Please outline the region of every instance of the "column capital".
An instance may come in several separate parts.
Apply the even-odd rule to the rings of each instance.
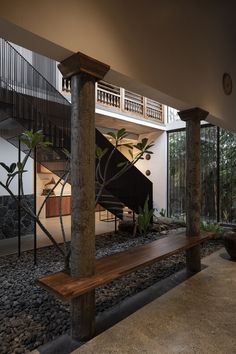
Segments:
[[[193,108],[185,110],[178,112],[179,117],[184,121],[195,120],[200,120],[198,121],[204,120],[208,115],[210,113],[200,108],[196,107],[194,108]]]
[[[86,55],[80,52],[78,52],[63,60],[58,66],[58,67],[60,71],[64,78],[69,79],[73,76],[77,74],[84,73],[86,73],[94,77],[99,80],[103,79],[106,73],[110,70],[110,66],[105,64]]]

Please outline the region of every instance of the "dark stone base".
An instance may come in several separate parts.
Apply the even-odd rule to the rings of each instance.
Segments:
[[[120,221],[118,226],[118,230],[122,232],[125,232],[133,234],[135,226],[134,222],[132,221],[134,220],[123,220],[121,221]]]
[[[18,233],[18,207],[16,203],[11,196],[0,196],[0,239],[4,239],[9,238],[16,237]],[[34,222],[22,209],[21,214],[21,235],[23,236],[32,233],[34,228]],[[34,199],[34,195],[26,195],[25,198],[28,204],[33,208]]]
[[[232,260],[236,260],[236,232],[230,231],[224,235],[224,244],[225,248]]]
[[[113,326],[144,306],[161,296],[181,283],[190,277],[190,276],[185,269],[176,273],[165,279],[158,282],[144,290],[132,296],[125,299],[115,306],[103,312],[99,313],[96,317],[96,336]],[[37,348],[40,354],[68,354],[79,347],[85,343],[73,341],[69,335],[62,335],[55,340]],[[203,269],[207,267],[204,265]]]
[[[228,253],[222,253],[221,252],[220,257],[228,261],[235,262],[236,262],[236,260],[232,259],[229,255]]]
[[[66,334],[61,336],[50,342],[44,345],[37,348],[40,354],[69,354],[80,346],[82,343],[77,342],[73,340],[72,340],[70,336]]]

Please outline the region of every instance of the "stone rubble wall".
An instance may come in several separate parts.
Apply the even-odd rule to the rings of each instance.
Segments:
[[[0,196],[0,240],[8,238],[17,237],[18,233],[18,208],[17,203],[13,200],[11,196]],[[24,236],[33,233],[34,227],[34,222],[22,209],[21,214],[21,235]],[[27,202],[32,208],[34,203],[34,195],[26,195],[25,198]]]

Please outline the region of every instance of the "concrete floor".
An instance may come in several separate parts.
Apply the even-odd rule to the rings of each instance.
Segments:
[[[208,354],[236,354],[236,263],[221,257],[226,254],[223,249],[204,259],[204,263],[208,267],[136,312],[76,350],[72,354],[106,354],[110,353],[131,354]]]
[[[9,239],[0,240],[0,256],[8,255],[12,254],[17,253],[18,246],[18,242],[17,238],[11,238]],[[61,232],[60,230],[59,217],[43,219],[44,220],[43,225],[49,230],[56,240],[58,242],[62,242]],[[99,212],[95,212],[95,217],[96,221],[95,226],[95,231],[96,235],[98,235],[115,230],[115,224],[112,220],[112,222],[99,221]],[[47,246],[52,245],[51,241],[47,237],[41,230],[38,226],[37,229],[37,246],[38,248]],[[21,247],[22,251],[30,250],[33,249],[33,235],[29,235],[21,237]],[[64,216],[63,218],[66,235],[68,240],[70,240],[70,236],[71,220],[70,216]]]

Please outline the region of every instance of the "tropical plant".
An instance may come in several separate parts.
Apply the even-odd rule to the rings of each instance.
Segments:
[[[139,207],[139,212],[137,220],[138,224],[138,228],[141,235],[146,236],[148,230],[150,225],[151,220],[154,214],[155,209],[152,208],[150,209],[149,210],[148,199],[149,201],[148,196],[145,201],[144,206],[143,208]]]
[[[141,141],[136,144],[126,143],[124,141],[128,134],[124,127],[116,132],[108,132],[107,135],[111,137],[114,142],[114,146],[109,153],[107,148],[103,149],[96,145],[96,160],[97,160],[95,177],[99,190],[96,197],[95,204],[97,204],[105,187],[118,178],[123,175],[133,166],[140,160],[143,159],[145,154],[150,154],[154,153],[150,150],[154,144],[151,142],[149,142],[147,138],[143,138]],[[131,160],[126,159],[126,160],[117,164],[117,171],[112,175],[110,175],[110,170],[109,168],[115,152],[117,148],[123,146],[128,147],[128,151],[131,157]],[[132,149],[135,148],[139,151],[136,156],[133,156]],[[104,160],[105,158],[105,162],[103,165]],[[109,176],[107,175],[109,171]]]
[[[45,137],[41,129],[35,132],[31,131],[25,131],[20,138],[21,142],[27,146],[28,151],[22,162],[12,163],[8,165],[0,161],[0,166],[4,169],[7,175],[5,182],[0,181],[0,184],[10,195],[23,210],[28,215],[33,219],[50,240],[62,256],[64,259],[65,268],[68,270],[71,251],[66,239],[65,229],[64,228],[62,214],[62,197],[65,186],[69,179],[70,173],[70,162],[71,156],[68,150],[64,149],[63,152],[67,161],[63,175],[59,178],[53,188],[48,191],[42,204],[37,212],[27,203],[24,197],[24,175],[27,171],[25,167],[28,160],[35,150],[40,148],[44,149],[49,147],[53,144],[45,139]],[[147,138],[143,139],[135,145],[123,143],[123,139],[128,135],[125,129],[121,129],[117,133],[109,132],[108,135],[112,137],[115,142],[114,147],[109,154],[107,149],[102,150],[100,147],[96,146],[96,157],[97,161],[96,170],[96,182],[99,187],[95,202],[97,204],[104,188],[110,183],[124,174],[141,159],[143,159],[143,155],[147,153],[152,154],[152,151],[148,150],[154,145],[149,143]],[[59,215],[60,224],[61,228],[63,245],[62,247],[48,230],[42,223],[40,219],[40,215],[50,195],[60,183],[61,185]],[[116,171],[114,175],[108,177],[108,170],[115,151],[119,146],[124,146],[128,147],[130,155],[134,146],[139,152],[131,161],[127,160],[117,165],[118,171]],[[20,190],[22,197],[20,200],[14,194],[11,189],[11,184],[16,177],[18,177]],[[105,157],[105,164],[100,164]]]
[[[227,209],[224,209],[222,212],[223,216],[223,220],[227,223],[229,222],[229,213]]]
[[[70,249],[67,247],[65,233],[61,216],[60,217],[60,221],[61,225],[64,248],[61,248],[60,246],[53,236],[48,230],[42,223],[40,219],[40,215],[45,204],[50,195],[60,183],[62,184],[61,193],[62,194],[69,175],[69,164],[67,164],[65,171],[45,197],[44,201],[39,208],[38,212],[35,212],[31,206],[29,205],[24,197],[24,180],[23,176],[27,171],[25,167],[30,156],[34,153],[35,149],[42,148],[49,148],[52,144],[48,141],[46,141],[44,135],[41,130],[35,132],[31,131],[25,131],[20,138],[21,142],[27,146],[28,151],[24,158],[22,162],[12,163],[8,165],[0,161],[0,166],[4,169],[7,175],[5,182],[0,181],[0,186],[2,186],[31,219],[32,218],[50,240],[62,256],[64,257],[65,267],[68,268],[69,266]],[[15,196],[11,189],[11,185],[13,181],[17,176],[18,178],[20,191],[22,198],[19,200],[17,196]],[[67,157],[69,162],[69,157],[66,151],[63,151]]]
[[[212,223],[208,223],[204,221],[202,221],[200,226],[202,231],[210,232],[214,234],[216,239],[217,238],[218,238],[222,236],[224,231],[223,228],[222,228],[217,224]]]
[[[160,216],[165,217],[166,215],[166,209],[162,208],[161,207],[160,213],[159,211]]]

